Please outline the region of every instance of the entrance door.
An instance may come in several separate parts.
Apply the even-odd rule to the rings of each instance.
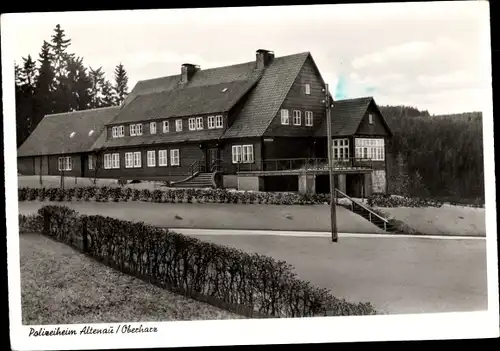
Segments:
[[[219,152],[218,148],[208,148],[207,151],[206,162],[206,166],[207,172],[211,172],[212,171],[211,168],[215,161],[219,159]]]

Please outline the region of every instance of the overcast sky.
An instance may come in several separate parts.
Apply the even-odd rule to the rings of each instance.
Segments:
[[[400,104],[411,105],[436,114],[484,110],[484,96],[490,94],[491,82],[488,4],[483,1],[430,3],[370,4],[205,9],[121,11],[67,13],[19,14],[1,19],[12,32],[13,58],[18,61],[29,54],[38,58],[43,40],[50,40],[55,25],[59,23],[72,41],[71,51],[84,58],[84,63],[94,68],[102,66],[110,79],[115,65],[123,62],[129,76],[130,91],[137,81],[179,73],[181,64],[187,62],[201,65],[201,69],[255,60],[255,51],[260,48],[274,50],[276,57],[310,50],[331,91],[338,99],[372,95],[378,104]]]

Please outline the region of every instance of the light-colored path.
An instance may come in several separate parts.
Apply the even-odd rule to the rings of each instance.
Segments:
[[[389,313],[426,313],[475,311],[487,309],[486,240],[434,240],[427,238],[402,237],[390,239],[369,236],[355,237],[348,235],[340,236],[338,243],[332,243],[328,237],[310,237],[270,235],[211,235],[206,232],[183,230],[175,230],[205,241],[209,241],[243,250],[247,252],[267,255],[286,262],[294,266],[299,277],[321,287],[331,289],[334,295],[353,301],[370,301],[377,308]]]

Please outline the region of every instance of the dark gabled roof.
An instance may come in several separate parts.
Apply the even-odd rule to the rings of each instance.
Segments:
[[[104,108],[77,111],[65,113],[46,115],[40,122],[24,143],[19,147],[17,157],[61,154],[78,153],[91,151],[93,143],[99,138],[103,131],[106,123],[115,116],[120,107],[108,107]],[[93,129],[94,133],[90,133]]]
[[[361,97],[352,99],[338,100],[333,102],[333,106],[331,110],[332,130],[332,136],[349,136],[355,134],[359,126],[369,107],[372,102],[376,105],[373,97]],[[315,136],[327,136],[327,130],[326,119],[317,131]],[[380,114],[382,120],[391,135],[391,131],[384,117]]]
[[[214,85],[239,81],[246,81],[253,80],[261,75],[262,70],[255,70],[256,64],[254,60],[246,63],[201,70],[195,73],[190,82],[184,85],[180,85],[181,76],[180,74],[140,81],[135,85],[133,89],[127,97],[123,105],[125,107],[139,95],[168,91],[180,88],[188,88]]]
[[[258,75],[249,80],[229,82],[205,86],[190,86],[183,89],[176,89],[142,95],[139,95],[130,102],[123,108],[112,123],[125,123],[139,121],[155,120],[162,118],[180,117],[205,114],[227,112],[245,94],[254,86],[258,79]]]
[[[259,82],[250,94],[242,110],[231,126],[224,133],[223,138],[230,138],[253,137],[262,136],[276,115],[307,58],[310,56],[310,52],[305,52],[297,54],[275,58],[268,68],[265,71]]]
[[[102,138],[93,146],[97,148],[173,142],[210,139],[261,136],[268,127],[283,102],[309,54],[309,52],[302,53],[274,58],[271,64],[265,69],[257,69],[255,61],[229,66],[197,71],[189,82],[185,84],[180,83],[181,75],[177,75],[142,81],[138,82],[127,98],[120,111],[108,124],[118,124],[181,116],[201,115],[228,111],[245,96],[249,96],[244,106],[232,125],[224,131],[207,130],[198,132],[158,134],[139,137],[128,137],[106,140]],[[227,92],[221,93],[223,88],[228,88]]]

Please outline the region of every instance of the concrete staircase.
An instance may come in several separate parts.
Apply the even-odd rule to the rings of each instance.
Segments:
[[[183,180],[177,181],[170,184],[172,187],[185,188],[215,188],[214,177],[214,173],[204,172],[199,172]]]
[[[366,205],[358,202],[353,199],[337,189],[336,191],[340,196],[349,200],[350,205],[344,204],[340,205],[356,214],[366,219],[381,229],[389,233],[401,234],[387,219],[381,216],[376,213]]]

